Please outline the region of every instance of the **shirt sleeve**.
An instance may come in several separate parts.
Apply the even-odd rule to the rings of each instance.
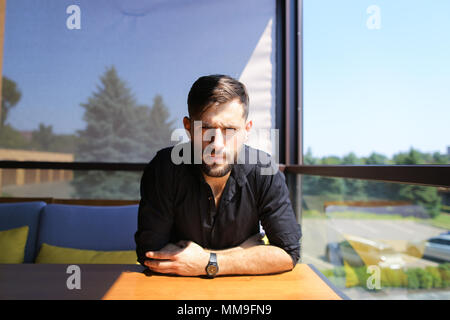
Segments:
[[[138,213],[138,227],[135,236],[137,258],[139,263],[143,264],[146,259],[145,254],[148,251],[155,251],[159,250],[169,242],[173,223],[173,211],[172,202],[170,198],[171,193],[168,184],[170,179],[164,172],[163,167],[168,167],[161,165],[162,159],[157,154],[153,159],[146,167],[141,179],[140,192],[141,196]]]
[[[289,192],[285,180],[284,174],[278,170],[274,175],[260,175],[262,188],[260,192],[259,205],[259,214],[262,226],[271,245],[277,246],[285,250],[291,256],[294,267],[300,257],[300,240],[302,235],[300,225],[297,221],[289,197]]]

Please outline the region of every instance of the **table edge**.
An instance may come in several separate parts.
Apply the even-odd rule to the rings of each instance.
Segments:
[[[311,264],[307,264],[315,273],[315,274],[321,278],[321,280],[325,282],[338,296],[344,300],[352,300],[339,289],[325,276],[313,265]]]

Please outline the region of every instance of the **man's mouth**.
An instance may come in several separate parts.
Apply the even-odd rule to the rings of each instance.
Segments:
[[[205,162],[210,163],[212,162],[217,163],[225,163],[226,161],[226,155],[222,154],[222,155],[215,154],[213,155],[209,155],[205,157]]]

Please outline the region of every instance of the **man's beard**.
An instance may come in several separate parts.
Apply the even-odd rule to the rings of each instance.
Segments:
[[[239,157],[241,156],[243,148],[243,146],[242,146],[232,155],[234,156],[228,156],[223,159],[225,163],[215,163],[209,164],[204,161],[202,158],[201,169],[207,176],[212,177],[217,177],[215,178],[223,177],[229,173],[237,162]],[[215,150],[212,150],[212,154],[215,154]],[[231,158],[231,163],[227,162]]]
[[[214,177],[222,177],[228,174],[232,169],[232,165],[227,163],[228,164],[223,165],[219,164],[215,164],[209,165],[202,161],[201,168],[201,169],[207,176]]]
[[[229,173],[232,169],[233,168],[233,164],[237,161],[238,154],[234,154],[232,158],[232,162],[231,164],[227,162],[223,163],[215,163],[209,164],[202,160],[201,169],[207,176],[219,178],[219,177],[223,177]],[[226,161],[225,158],[224,161]]]

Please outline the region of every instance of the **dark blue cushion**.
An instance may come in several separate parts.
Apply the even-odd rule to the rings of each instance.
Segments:
[[[39,216],[42,209],[46,206],[46,202],[23,202],[19,203],[8,203],[0,204],[0,231],[11,229],[27,225],[29,227],[29,231],[25,249],[24,262],[27,263],[31,263],[34,261],[36,254],[36,245],[38,230]]]
[[[135,250],[134,234],[137,229],[137,219],[138,205],[120,206],[88,206],[53,204],[49,204],[42,211],[40,223],[40,230],[38,240],[38,250],[43,242],[52,245],[71,248],[109,251],[114,250]]]

